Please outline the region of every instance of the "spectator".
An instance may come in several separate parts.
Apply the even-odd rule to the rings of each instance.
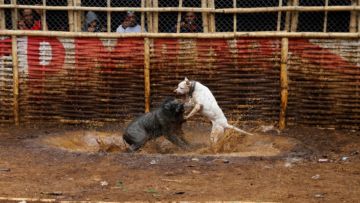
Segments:
[[[202,28],[203,27],[198,25],[198,22],[196,14],[193,12],[186,12],[184,19],[180,24],[180,33],[190,33],[203,32]],[[175,26],[175,33],[177,30],[177,26]]]
[[[32,9],[31,9],[25,8],[27,9],[24,9],[20,12],[22,19],[25,24],[26,27],[24,27],[26,31],[27,30],[41,30],[42,28],[40,17],[39,13],[38,13]]]
[[[97,16],[93,11],[89,11],[86,15],[85,21],[83,26],[82,31],[87,32],[101,32],[105,31],[100,22]]]
[[[116,32],[121,33],[141,32],[141,27],[137,22],[137,18],[134,12],[130,11],[128,11],[124,20],[122,24],[117,28]]]

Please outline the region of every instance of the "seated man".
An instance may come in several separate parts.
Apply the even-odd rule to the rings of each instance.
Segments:
[[[22,18],[24,23],[25,23],[25,27],[21,28],[23,29],[28,30],[41,30],[42,28],[42,27],[39,15],[38,13],[34,13],[36,12],[32,9],[29,9],[27,8],[20,11],[21,17]]]
[[[137,25],[137,18],[134,12],[130,11],[128,11],[126,16],[122,24],[117,28],[116,32],[121,33],[129,33],[133,32],[134,33],[141,32],[141,27],[138,23]]]

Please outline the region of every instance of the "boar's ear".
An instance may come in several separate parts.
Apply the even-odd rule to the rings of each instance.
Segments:
[[[163,108],[166,110],[171,110],[172,106],[171,102],[166,102],[168,103],[164,103]]]
[[[185,111],[184,110],[184,104],[178,104],[176,110],[177,113]]]

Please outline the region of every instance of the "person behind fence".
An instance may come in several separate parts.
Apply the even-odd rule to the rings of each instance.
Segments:
[[[18,24],[17,22],[18,28],[20,30],[27,30],[27,27],[24,21],[25,20],[18,20]]]
[[[180,24],[180,33],[191,33],[202,32],[202,26],[199,25],[198,19],[195,13],[193,12],[186,12],[184,18]],[[177,32],[177,26],[175,26],[175,31],[173,32]]]
[[[40,16],[39,12],[32,9],[30,9],[26,8],[20,11],[21,19],[24,23],[25,25],[25,27],[21,27],[22,29],[27,30],[41,30],[42,28],[40,17]]]
[[[104,29],[101,24],[96,14],[92,11],[88,11],[86,15],[84,24],[82,30],[82,31],[87,32],[103,32],[104,30]]]
[[[141,27],[137,22],[137,18],[136,14],[132,11],[128,11],[121,25],[117,28],[116,32],[121,33],[136,33],[141,32]]]

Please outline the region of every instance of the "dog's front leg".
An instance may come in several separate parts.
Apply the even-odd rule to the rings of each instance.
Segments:
[[[183,118],[185,119],[189,119],[191,117],[200,110],[201,110],[202,106],[201,104],[196,104],[192,110],[188,115]]]

